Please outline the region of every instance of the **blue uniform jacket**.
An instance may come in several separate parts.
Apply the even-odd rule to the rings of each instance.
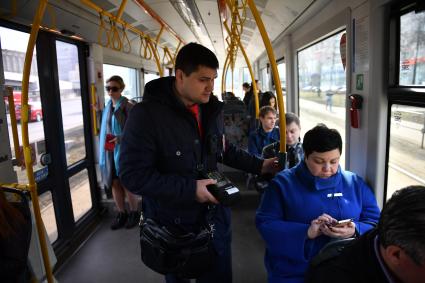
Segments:
[[[279,128],[274,128],[270,133],[266,133],[263,129],[262,126],[255,131],[250,134],[248,142],[248,152],[258,157],[262,157],[263,148],[268,145],[275,142],[280,140],[280,137]]]
[[[269,282],[302,282],[309,262],[331,238],[323,235],[311,240],[307,236],[307,231],[312,220],[324,213],[328,214],[338,220],[353,218],[356,226],[357,233],[361,235],[372,228],[378,221],[380,213],[376,200],[371,189],[360,177],[353,173],[339,169],[335,175],[327,179],[315,177],[311,174],[304,161],[296,166],[279,173],[272,181],[262,197],[261,203],[256,213],[256,225],[266,243],[265,265],[268,272]]]
[[[223,129],[222,112],[223,104],[215,96],[211,96],[208,103],[200,105],[203,133],[200,137],[196,119],[176,96],[174,88],[175,77],[165,77],[146,83],[143,101],[134,106],[125,125],[121,146],[120,167],[120,178],[124,186],[130,191],[143,197],[142,209],[146,217],[152,218],[174,231],[195,232],[201,228],[201,223],[205,221],[207,206],[196,201],[196,179],[205,179],[200,173],[199,169],[206,171],[216,170],[218,161],[230,166],[257,174],[261,171],[263,160],[252,156],[246,152],[236,148],[230,144],[223,145]],[[216,231],[214,238],[218,245],[225,243],[223,237],[230,237],[230,209],[223,206],[218,205],[213,219]]]

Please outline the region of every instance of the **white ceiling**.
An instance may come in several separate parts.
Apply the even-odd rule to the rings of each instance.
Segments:
[[[199,26],[200,34],[196,35],[181,17],[169,0],[146,0],[142,1],[147,5],[183,39],[186,43],[201,40],[203,44],[215,52],[222,67],[226,54],[226,46],[225,39],[227,35],[221,24],[221,19],[218,9],[218,4],[216,0],[194,0],[204,25]],[[53,27],[59,30],[66,29],[74,32],[88,42],[98,42],[99,24],[99,16],[97,12],[83,4],[78,0],[51,0],[43,20],[43,26]],[[315,0],[254,0],[263,21],[271,41],[277,38],[281,32],[290,25],[299,14]],[[161,25],[146,13],[136,0],[128,0],[122,18],[128,23],[155,38],[159,32]],[[264,51],[264,45],[251,12],[247,10],[247,16],[241,41],[250,59],[254,61]],[[17,0],[18,12],[14,20],[27,25],[32,21],[38,1]],[[91,0],[98,6],[112,14],[116,14],[122,0]],[[170,32],[164,31],[159,42],[173,50],[177,49],[178,41]],[[131,53],[138,55],[140,47],[140,40],[138,35],[128,31],[127,35],[131,43]],[[10,9],[10,1],[6,1],[0,11]],[[245,65],[244,60],[238,59],[238,64]],[[185,0],[177,0],[181,2]]]

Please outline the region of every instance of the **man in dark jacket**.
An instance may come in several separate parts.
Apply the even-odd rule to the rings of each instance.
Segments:
[[[352,244],[345,248],[340,255],[329,259],[315,265],[311,265],[306,277],[306,282],[351,282],[355,283],[370,282],[389,282],[414,283],[425,282],[425,186],[411,186],[395,192],[382,211],[378,227],[363,235]]]
[[[203,174],[217,169],[217,161],[233,167],[257,174],[275,171],[273,159],[263,160],[252,156],[246,152],[224,142],[222,114],[223,103],[212,95],[214,80],[217,76],[218,60],[210,50],[196,43],[190,43],[182,48],[177,55],[175,67],[175,77],[168,77],[157,79],[146,84],[143,102],[136,105],[133,109],[126,124],[121,147],[120,176],[124,186],[134,193],[143,196],[143,211],[145,218],[152,218],[174,232],[199,232],[207,213],[208,207],[217,203],[212,220],[214,225],[214,246],[218,255],[215,263],[207,273],[198,278],[197,282],[232,282],[231,261],[231,244],[230,209],[220,205],[207,189],[207,185],[215,183],[215,180],[205,178]],[[166,276],[166,282],[189,282],[171,274]]]

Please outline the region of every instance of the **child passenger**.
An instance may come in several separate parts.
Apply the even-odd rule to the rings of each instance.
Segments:
[[[287,112],[289,113],[285,113],[286,127],[286,142],[287,160],[285,170],[293,167],[303,160],[304,154],[300,137],[300,130],[301,132],[300,121],[298,116],[291,112]],[[273,143],[263,149],[263,158],[268,158],[276,156],[278,155],[280,144],[278,140],[277,142]]]
[[[275,127],[276,117],[276,111],[273,107],[269,106],[263,106],[260,110],[259,116],[261,124],[259,128],[251,133],[249,137],[248,144],[248,152],[257,156],[258,157],[262,157],[262,152],[264,147],[279,140],[280,136],[279,128]]]

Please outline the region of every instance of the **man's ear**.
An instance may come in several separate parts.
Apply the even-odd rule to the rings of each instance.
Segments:
[[[182,70],[178,69],[176,69],[175,72],[175,76],[177,81],[182,81],[183,79],[184,74]]]
[[[390,245],[385,248],[384,249],[385,256],[388,261],[393,265],[395,266],[400,265],[400,263],[402,259],[402,254],[403,252],[401,248],[397,246],[393,245]]]

